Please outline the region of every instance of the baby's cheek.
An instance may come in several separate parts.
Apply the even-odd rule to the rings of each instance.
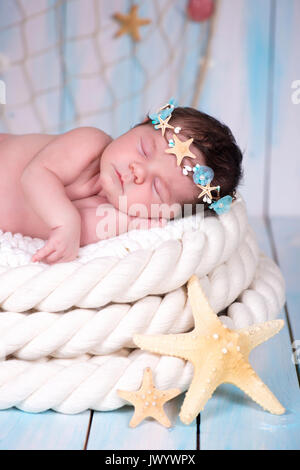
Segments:
[[[117,207],[118,201],[118,195],[114,188],[112,180],[111,175],[104,172],[103,171],[100,175],[100,180],[101,188],[100,195],[106,198],[108,202],[114,206],[115,207]]]
[[[151,213],[150,209],[147,204],[134,202],[135,203],[128,204],[128,212],[127,210],[128,215],[135,217],[144,218],[149,218],[152,216],[150,215]]]
[[[151,209],[152,201],[150,196],[149,198],[149,193],[141,187],[142,186],[138,187],[134,187],[128,188],[126,192],[125,191],[125,196],[127,196],[127,213],[132,216],[135,216],[145,218],[151,218]]]

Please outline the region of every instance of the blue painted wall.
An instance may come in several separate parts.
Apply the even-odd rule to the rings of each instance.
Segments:
[[[267,213],[281,215],[300,214],[296,184],[300,176],[299,151],[300,105],[291,103],[292,82],[300,78],[299,39],[300,1],[296,0],[281,2],[277,0],[215,0],[215,16],[202,23],[190,21],[186,14],[187,0],[117,0],[113,2],[94,0],[72,0],[61,2],[54,0],[2,0],[0,6],[0,78],[6,84],[6,104],[0,104],[0,132],[26,133],[31,132],[60,133],[75,127],[88,125],[98,127],[116,137],[141,120],[147,112],[160,106],[171,96],[176,96],[180,104],[196,107],[216,117],[230,126],[244,154],[245,177],[240,189],[247,202],[250,215],[260,215]],[[127,13],[133,4],[139,4],[139,16],[150,19],[151,23],[141,28],[141,41],[136,43],[127,35],[115,39],[119,26],[112,16],[116,12]],[[278,198],[278,180],[282,172],[282,155],[290,182],[289,197],[284,193]]]

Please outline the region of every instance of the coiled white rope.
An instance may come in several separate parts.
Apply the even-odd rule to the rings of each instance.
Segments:
[[[191,381],[193,373],[193,365],[178,358],[166,356],[162,356],[146,353],[136,349],[130,353],[128,349],[123,349],[109,355],[91,355],[87,354],[70,359],[59,359],[46,357],[35,361],[27,361],[16,359],[10,359],[0,362],[0,409],[4,409],[14,406],[25,411],[34,412],[40,412],[51,408],[62,413],[73,414],[89,409],[101,411],[111,410],[122,406],[126,403],[117,395],[117,390],[137,390],[141,383],[143,371],[148,365],[154,372],[154,377],[157,388],[162,389],[178,387],[182,391],[187,389]],[[233,328],[234,318],[242,319],[244,325],[246,318],[249,324],[253,319],[261,321],[268,321],[276,316],[284,300],[284,291],[281,274],[274,262],[262,255],[258,274],[250,286],[241,295],[241,300],[232,304],[229,308],[229,316],[220,316],[221,321]],[[150,325],[138,330],[151,334],[157,333],[157,328],[150,321]],[[187,307],[183,314],[187,326],[192,327],[191,312]],[[63,355],[67,351],[72,354],[73,350],[72,338],[70,344],[61,349]],[[167,328],[168,332],[178,332],[178,328],[173,324],[174,328]],[[107,345],[112,344],[113,338],[107,338]],[[123,337],[124,343],[132,340]],[[95,352],[100,353],[95,344]],[[252,312],[250,305],[256,307]],[[159,332],[164,332],[162,327]],[[37,315],[43,314],[39,311]]]
[[[214,310],[220,314],[222,321],[232,328],[239,328],[276,317],[284,302],[284,281],[276,264],[259,251],[255,235],[248,223],[244,202],[240,198],[232,204],[231,212],[219,217],[207,217],[195,226],[193,217],[172,222],[164,229],[152,229],[148,231],[133,231],[111,240],[83,247],[77,261],[49,266],[42,263],[34,264],[29,262],[32,254],[43,241],[0,232],[0,359],[0,408],[16,407],[31,412],[43,411],[50,408],[65,413],[76,413],[86,409],[105,410],[121,407],[125,403],[116,394],[117,389],[133,390],[139,388],[144,367],[151,366],[158,388],[179,387],[183,392],[188,386],[192,376],[192,366],[181,359],[157,356],[136,350],[130,351],[134,346],[132,339],[133,333],[179,333],[191,330],[193,321],[184,285],[193,273],[198,276]]]
[[[126,349],[112,355],[106,356],[93,356],[85,355],[75,359],[55,359],[30,362],[31,361],[11,360],[0,362],[0,409],[5,409],[14,406],[22,410],[30,412],[40,412],[51,408],[62,413],[73,414],[89,409],[105,411],[117,408],[124,405],[124,401],[117,396],[116,389],[133,390],[139,388],[144,368],[150,366],[154,372],[155,383],[158,388],[167,388],[173,383],[183,391],[188,387],[192,377],[192,366],[181,359],[166,357],[162,357],[135,350],[130,355]]]
[[[221,218],[207,217],[201,222],[198,230],[183,232],[182,238],[166,240],[157,245],[157,237],[142,231],[145,236],[154,237],[157,247],[136,248],[122,258],[111,256],[96,258],[83,263],[81,259],[68,263],[61,263],[49,266],[42,263],[32,263],[16,267],[2,266],[0,276],[0,305],[3,310],[22,312],[33,308],[50,312],[62,311],[73,306],[84,308],[98,308],[110,302],[133,302],[147,295],[167,293],[185,284],[193,273],[201,278],[231,258],[252,228],[244,222],[245,210],[242,201],[235,201],[232,210]],[[165,229],[158,229],[163,233]]]
[[[163,296],[148,296],[132,304],[112,304],[99,310],[74,309],[62,314],[43,312],[28,313],[4,312],[0,314],[0,355],[1,359],[13,354],[17,359],[34,360],[49,356],[60,358],[73,358],[85,353],[93,355],[106,355],[124,348],[135,348],[132,338],[135,333],[152,334],[183,333],[193,328],[193,319],[185,288],[182,287]],[[246,281],[243,291],[235,302],[231,303],[226,316],[222,315],[221,320],[231,328],[239,328],[275,318],[284,300],[284,286],[280,271],[273,261],[261,254],[258,268],[250,285]],[[214,310],[219,313],[229,305],[228,300],[227,282],[220,285],[218,273],[214,272],[211,276],[202,279],[201,282],[212,306],[217,290],[219,297],[218,307]],[[221,277],[230,282],[230,272],[225,265],[229,277]]]

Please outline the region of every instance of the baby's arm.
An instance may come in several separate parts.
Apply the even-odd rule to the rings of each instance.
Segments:
[[[120,211],[110,204],[99,204],[98,208],[92,207],[79,208],[79,212],[81,217],[81,235],[80,246],[84,246],[91,243],[95,243],[101,240],[111,238],[134,229],[148,229],[156,227],[164,227],[167,221],[166,219],[147,219],[130,216]]]
[[[45,261],[58,262],[73,260],[77,255],[80,244],[81,224],[80,214],[65,193],[64,186],[75,180],[93,159],[97,158],[112,139],[99,129],[90,127],[81,127],[70,131],[58,136],[40,151],[25,168],[21,177],[21,182],[25,198],[29,203],[34,211],[46,222],[51,231],[47,243],[33,256],[32,261],[38,261],[45,258]]]

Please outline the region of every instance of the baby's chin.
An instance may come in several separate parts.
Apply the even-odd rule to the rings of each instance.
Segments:
[[[108,201],[110,203],[114,206],[116,204],[112,201],[116,201],[116,190],[114,193],[114,186],[110,177],[103,176],[103,174],[100,174],[99,178],[100,186],[101,184],[101,189],[99,193],[100,196],[105,197]]]
[[[128,207],[127,203],[127,199],[125,195],[121,195],[117,194],[117,190],[114,194],[114,192],[110,190],[108,191],[104,191],[104,196],[109,204],[110,204],[117,210],[121,212],[129,215]]]

